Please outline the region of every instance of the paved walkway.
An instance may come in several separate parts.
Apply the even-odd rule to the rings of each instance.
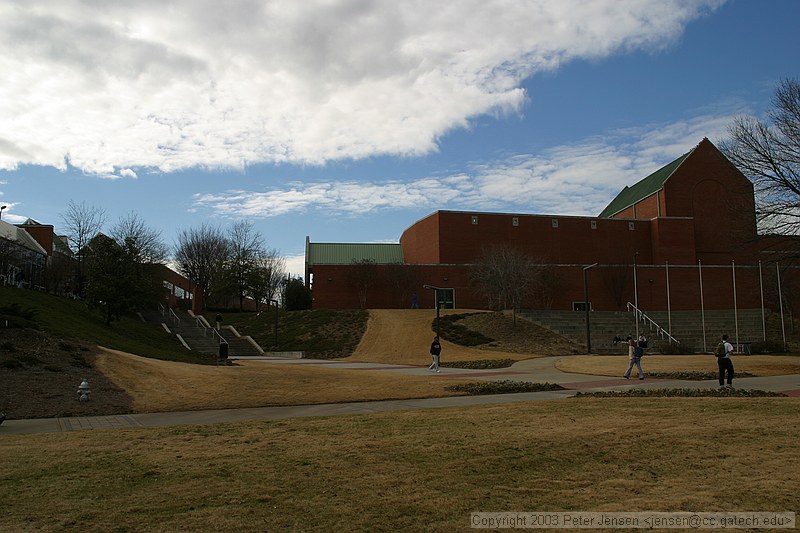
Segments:
[[[276,407],[134,414],[102,416],[41,419],[7,420],[0,428],[0,435],[62,432],[79,430],[150,427],[190,424],[202,424],[355,414],[364,414],[403,410],[500,404],[522,401],[546,400],[570,397],[577,392],[624,390],[632,388],[680,388],[703,389],[718,387],[716,380],[692,381],[653,379],[642,380],[566,373],[555,368],[556,358],[549,357],[521,361],[508,368],[480,370],[442,368],[440,376],[490,381],[510,380],[543,383],[547,382],[560,384],[566,390],[496,395],[377,401]],[[354,370],[385,372],[413,375],[432,375],[426,367],[373,363],[270,357],[239,357],[245,359],[271,364],[309,365]],[[800,396],[800,375],[768,377],[736,378],[736,388],[755,389],[784,393],[792,396]]]

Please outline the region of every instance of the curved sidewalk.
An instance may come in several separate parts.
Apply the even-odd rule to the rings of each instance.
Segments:
[[[717,380],[691,381],[657,379],[633,380],[612,377],[565,373],[554,367],[558,358],[548,357],[521,361],[508,368],[479,370],[442,367],[441,374],[434,374],[426,367],[326,360],[292,359],[273,357],[241,357],[267,364],[289,364],[321,366],[345,369],[491,381],[510,380],[543,383],[547,382],[560,384],[566,390],[510,394],[356,402],[293,406],[131,414],[102,416],[40,419],[6,420],[0,428],[0,435],[64,432],[81,430],[171,426],[176,425],[210,424],[306,417],[364,414],[404,410],[503,404],[513,402],[567,398],[579,391],[587,392],[641,388],[683,388],[704,389],[717,387]],[[736,380],[737,388],[754,389],[785,393],[791,396],[800,396],[800,375],[741,378]]]

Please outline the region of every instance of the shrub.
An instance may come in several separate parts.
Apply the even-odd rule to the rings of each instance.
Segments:
[[[79,354],[73,354],[70,363],[71,366],[78,368],[91,368],[91,364],[88,363],[84,357]]]
[[[484,369],[505,368],[509,367],[515,363],[515,360],[509,359],[499,359],[495,360],[482,360],[462,361],[444,362],[439,365],[443,367],[454,368],[477,369]]]
[[[786,394],[768,391],[745,389],[698,389],[682,388],[680,389],[632,389],[619,391],[578,392],[572,397],[579,398],[584,398],[589,397],[598,398],[629,398],[652,397],[782,397]]]
[[[767,340],[769,341],[763,341],[753,342],[750,347],[751,354],[760,354],[783,353],[787,353],[782,342]]]
[[[682,343],[674,344],[669,343],[665,344],[659,344],[658,349],[662,355],[690,355],[696,353],[692,344],[683,342]]]
[[[680,380],[699,381],[717,379],[718,377],[718,372],[714,371],[677,371],[675,372],[648,372],[648,377],[652,378],[665,379]],[[736,373],[736,377],[754,377],[751,373],[738,371]]]
[[[545,383],[518,382],[505,380],[496,382],[479,382],[447,386],[446,390],[457,392],[464,392],[471,395],[506,394],[528,392],[534,392],[564,390],[564,388],[557,384]]]
[[[446,338],[448,341],[465,346],[475,346],[494,342],[495,340],[469,328],[457,322],[473,314],[479,313],[465,313],[463,314],[456,314],[440,316],[439,321],[440,334],[442,338]],[[436,330],[436,318],[432,323],[432,329]]]

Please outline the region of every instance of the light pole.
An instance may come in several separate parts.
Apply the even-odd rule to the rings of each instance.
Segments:
[[[590,325],[590,315],[589,311],[590,305],[589,300],[588,271],[592,268],[598,265],[598,262],[583,268],[584,294],[585,298],[584,302],[585,310],[586,334],[587,344],[587,354],[591,354]]]
[[[0,206],[0,221],[2,218],[2,211],[6,209],[9,206],[5,205],[1,205],[3,206]]]
[[[639,336],[639,325],[638,321],[639,317],[638,287],[637,282],[637,257],[639,254],[638,250],[634,254],[633,272],[634,290],[634,296],[635,318],[635,330],[636,340]]]
[[[438,295],[438,291],[442,289],[441,288],[428,285],[423,285],[423,288],[428,289],[434,290],[435,301],[436,313],[436,336],[440,338],[440,307]]]
[[[278,301],[275,299],[270,299],[269,302],[274,305],[275,311],[275,315],[274,338],[274,343],[276,352],[278,348]]]

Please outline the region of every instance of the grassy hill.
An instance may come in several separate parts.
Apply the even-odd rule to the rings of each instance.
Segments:
[[[275,319],[274,308],[261,313],[229,313],[224,315],[224,324],[233,326],[243,335],[250,335],[264,350],[287,351],[304,351],[308,357],[323,359],[346,357],[352,355],[366,330],[368,315],[367,310],[325,310],[278,312],[278,341],[275,347]],[[213,321],[214,313],[207,313],[206,319]]]
[[[151,324],[144,323],[137,317],[124,317],[107,327],[100,313],[89,309],[84,302],[55,296],[40,292],[9,287],[0,287],[0,328],[13,327],[25,327],[37,329],[44,333],[58,337],[70,338],[118,350],[154,358],[188,362],[203,362],[197,355],[187,351],[176,338]]]
[[[8,327],[25,327],[37,329],[49,335],[77,339],[85,342],[152,358],[207,364],[211,359],[187,351],[174,336],[151,324],[145,323],[135,316],[125,317],[106,326],[100,313],[89,309],[84,302],[59,297],[40,292],[9,287],[0,287],[0,329]],[[365,310],[319,310],[309,311],[279,312],[278,342],[277,351],[305,351],[310,357],[325,358],[345,357],[352,354],[366,329],[368,314]],[[274,331],[275,316],[273,310],[260,313],[225,313],[225,325],[233,325],[243,335],[250,335],[263,347],[268,350],[273,348],[275,336]],[[214,313],[208,313],[206,318],[213,323]]]

